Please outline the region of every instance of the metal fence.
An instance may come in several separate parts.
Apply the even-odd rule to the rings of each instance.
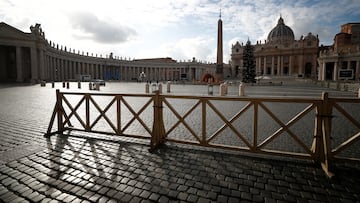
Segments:
[[[46,135],[61,133],[66,130],[73,130],[149,139],[151,150],[155,150],[159,145],[165,142],[172,142],[218,148],[246,151],[246,152],[297,157],[313,160],[320,163],[327,175],[332,176],[330,169],[333,162],[337,160],[351,160],[360,161],[360,104],[360,98],[328,98],[328,93],[323,93],[322,97],[317,99],[299,98],[261,98],[239,97],[193,96],[165,95],[158,92],[151,94],[116,94],[94,93],[68,93],[57,90],[56,95],[57,99]],[[53,131],[55,119],[57,122],[57,129]]]

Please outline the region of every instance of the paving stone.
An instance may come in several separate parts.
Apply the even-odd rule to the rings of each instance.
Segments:
[[[252,195],[252,202],[264,202],[264,198],[262,196],[258,195]]]
[[[158,200],[159,203],[165,203],[169,202],[170,199],[169,198],[165,196],[161,196]]]
[[[130,193],[134,196],[138,196],[144,191],[142,190],[137,188],[133,188],[135,189]],[[125,191],[126,193],[126,190]]]
[[[96,202],[101,203],[106,203],[110,201],[111,200],[107,197],[105,196],[103,196]]]
[[[19,197],[18,196],[11,192],[7,191],[7,192],[2,194],[0,197],[0,199],[6,202],[10,202],[15,199]]]
[[[95,193],[90,197],[89,196],[89,200],[95,202],[96,202],[103,196]]]
[[[158,193],[163,190],[163,189],[157,186],[153,186],[150,190],[152,191],[150,192],[157,193]]]
[[[53,200],[49,198],[45,198],[40,202],[43,203],[48,203]]]
[[[79,200],[76,196],[72,195],[66,195],[68,196],[64,199],[62,200],[65,202],[69,202],[73,203],[79,201]]]
[[[193,194],[189,194],[186,201],[191,202],[198,202],[198,196]]]
[[[236,190],[238,189],[238,184],[236,183],[229,183],[228,186],[229,189]]]
[[[134,197],[128,202],[133,203],[137,203],[142,201],[142,199],[138,197],[134,196],[136,197]]]
[[[26,197],[27,196],[28,196],[34,192],[35,191],[29,188],[26,188],[28,189],[23,191],[22,190],[21,195]]]
[[[249,192],[250,188],[249,186],[244,185],[240,185],[239,187],[239,191],[244,192]]]
[[[207,197],[208,193],[207,191],[202,190],[198,190],[196,194],[200,197]]]
[[[151,193],[151,195],[149,197],[150,200],[154,201],[158,201],[158,200],[160,197],[160,195],[156,193]]]
[[[229,197],[228,202],[235,203],[244,202],[244,200],[242,200],[238,197]]]
[[[186,186],[193,187],[195,183],[195,181],[191,180],[187,180],[185,183]]]
[[[284,198],[284,194],[282,193],[272,192],[271,195],[272,193],[272,198],[278,200],[283,200]]]
[[[313,197],[312,198],[312,193],[304,191],[300,191],[300,194],[302,198],[307,199],[312,199]]]
[[[124,191],[126,193],[131,194],[133,192],[135,188],[131,186],[127,186]]]
[[[243,192],[241,193],[240,191],[236,190],[231,190],[231,195],[229,196],[236,197],[240,197],[242,193],[245,193]]]
[[[133,197],[129,194],[125,194],[121,199],[122,202],[129,202],[132,198]]]
[[[192,194],[197,194],[198,190],[198,189],[191,187],[187,190],[187,193]]]
[[[46,195],[50,195],[51,197],[55,199],[56,197],[62,194],[63,193],[59,190],[55,189],[50,189],[52,190],[48,190],[46,193]]]
[[[188,186],[183,185],[179,185],[179,187],[177,189],[178,191],[183,192],[188,190]]]
[[[143,190],[140,195],[140,197],[144,199],[148,199],[151,194],[151,192],[144,190]]]
[[[265,203],[276,203],[276,200],[268,197],[265,197],[264,200]]]
[[[188,193],[183,192],[179,192],[177,198],[183,201],[187,200],[188,196],[189,196]]]
[[[277,190],[278,189],[274,186],[270,184],[266,184],[268,185],[265,185],[265,190],[273,192],[276,192]]]
[[[46,196],[37,192],[32,193],[35,195],[31,196],[28,196],[26,197],[34,202],[39,202],[46,198]]]
[[[118,191],[114,189],[111,189],[106,187],[107,189],[106,195],[110,197],[113,197],[117,192],[118,194]],[[103,195],[105,194],[99,193]]]
[[[199,203],[210,203],[211,201],[212,200],[202,197],[201,196],[198,200]]]
[[[125,195],[127,194],[121,191],[118,191],[117,193],[110,197],[116,200],[121,200],[122,199],[124,195]]]

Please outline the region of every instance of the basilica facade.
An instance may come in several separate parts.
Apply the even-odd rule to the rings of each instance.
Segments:
[[[260,76],[283,77],[288,76],[304,78],[316,78],[317,74],[317,61],[319,45],[319,41],[318,37],[309,32],[306,36],[301,36],[300,39],[296,40],[292,29],[284,23],[284,19],[280,17],[277,24],[269,33],[267,38],[264,42],[258,41],[254,45],[254,54],[256,62],[256,74]],[[242,78],[243,60],[243,53],[245,44],[237,42],[232,45],[231,54],[231,63],[232,73],[234,77]]]
[[[134,59],[113,56],[112,52],[106,56],[77,51],[67,47],[53,43],[45,38],[45,34],[41,28],[40,23],[30,27],[31,32],[27,33],[19,30],[1,21],[0,26],[0,82],[29,82],[36,83],[40,81],[54,81],[81,80],[82,76],[87,76],[85,78],[124,81],[137,81],[141,76],[141,80],[152,81],[183,80],[192,81],[200,81],[203,75],[208,74],[215,75],[216,63],[206,63],[199,61],[194,58],[187,61],[182,61],[178,62],[170,58]]]

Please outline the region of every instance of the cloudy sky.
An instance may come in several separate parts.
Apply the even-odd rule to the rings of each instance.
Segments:
[[[320,37],[320,44],[331,45],[335,34],[339,32],[340,25],[350,22],[360,22],[360,5],[359,0],[254,0],[156,0],[152,1],[144,0],[61,0],[0,0],[0,20],[25,32],[30,32],[29,26],[40,23],[47,39],[69,48],[91,53],[105,55],[113,52],[115,56],[119,56],[133,59],[159,57],[171,57],[177,60],[188,60],[195,56],[200,61],[216,62],[217,23],[221,7],[223,26],[224,62],[229,61],[231,45],[237,41],[244,42],[249,38],[253,44],[258,40],[264,41],[271,30],[276,24],[281,14],[287,26],[293,29],[296,39],[311,32]]]

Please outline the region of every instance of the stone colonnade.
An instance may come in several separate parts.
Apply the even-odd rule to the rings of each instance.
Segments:
[[[46,53],[45,61],[44,77],[40,78],[53,81],[74,80],[79,80],[81,75],[89,75],[93,79],[113,80],[132,81],[140,79],[141,73],[145,73],[144,81],[155,81],[178,80],[184,79],[191,80],[200,80],[202,75],[206,72],[213,72],[214,66],[210,64],[205,64],[197,62],[148,62],[150,61],[145,62],[140,60],[122,60],[89,56],[85,56],[63,51],[53,48]]]
[[[41,28],[40,23],[30,27],[31,33],[24,33],[4,23],[0,22],[0,29],[1,33],[0,42],[0,81],[13,82],[31,82],[35,83],[44,80],[50,81],[81,80],[85,75],[87,79],[117,80],[130,81],[138,80],[140,76],[147,76],[140,78],[144,81],[184,80],[200,80],[203,74],[208,73],[215,74],[215,65],[213,64],[199,62],[194,59],[186,62],[177,62],[169,58],[162,58],[142,60],[128,60],[120,58],[114,58],[112,54],[103,58],[100,54],[100,57],[78,52],[76,54],[74,49],[67,49],[66,47],[60,46],[46,40],[45,35]]]

